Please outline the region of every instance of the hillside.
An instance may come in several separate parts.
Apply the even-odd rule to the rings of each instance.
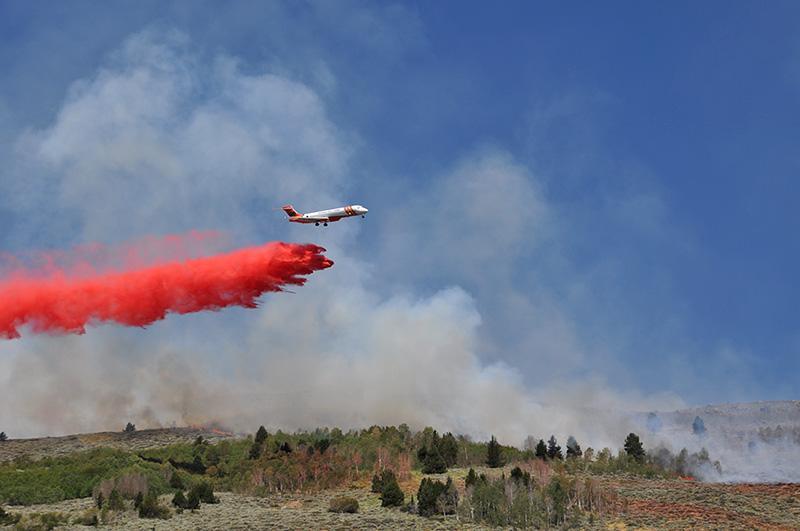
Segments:
[[[138,430],[130,433],[118,432],[106,432],[70,435],[65,436],[23,439],[10,439],[0,444],[0,462],[26,457],[32,459],[62,456],[97,448],[110,448],[133,452],[154,448],[158,448],[181,443],[190,443],[200,437],[212,442],[234,438],[233,434],[221,430],[198,427],[182,427],[178,428],[170,428]]]
[[[493,527],[577,527],[587,529],[631,528],[714,529],[800,529],[800,484],[738,484],[706,483],[681,476],[657,466],[602,452],[570,459],[541,460],[509,447],[500,447],[506,464],[499,469],[485,466],[487,445],[460,438],[439,437],[430,429],[414,433],[403,427],[374,427],[358,431],[318,430],[293,434],[264,432],[262,443],[255,444],[252,436],[239,436],[208,429],[178,428],[7,441],[0,444],[5,466],[0,462],[0,505],[7,512],[0,522],[19,522],[23,529],[97,521],[118,529],[376,529],[485,529]],[[451,477],[459,508],[427,517],[416,513],[421,506],[421,485],[428,479],[445,483]],[[405,498],[402,507],[381,507],[381,494],[371,491],[371,478],[377,470],[394,470]],[[202,503],[197,509],[180,511],[171,505],[174,493],[205,483],[214,487],[219,503]],[[418,448],[439,448],[447,455],[444,440],[457,443],[454,461],[444,473],[424,473]],[[157,495],[167,520],[141,519],[134,507],[134,493],[143,489]],[[357,514],[334,513],[328,510],[333,498],[347,495],[358,502]],[[124,498],[113,508],[109,506],[109,493],[118,487]],[[476,470],[477,483],[467,484],[469,468]],[[102,493],[103,510],[97,509],[97,493]]]

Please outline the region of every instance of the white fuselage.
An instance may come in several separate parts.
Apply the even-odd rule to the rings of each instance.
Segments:
[[[361,205],[350,205],[347,206],[331,209],[290,216],[289,221],[299,223],[313,223],[317,224],[321,223],[326,224],[330,222],[334,222],[346,217],[360,216],[364,217],[369,210]]]

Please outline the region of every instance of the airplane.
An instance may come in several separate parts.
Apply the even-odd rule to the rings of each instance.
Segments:
[[[302,214],[296,211],[292,205],[286,205],[281,208],[289,217],[289,222],[302,223],[313,223],[318,226],[322,223],[325,227],[330,222],[334,222],[346,217],[351,217],[360,215],[364,219],[368,209],[360,205],[352,205],[326,210],[313,212]]]

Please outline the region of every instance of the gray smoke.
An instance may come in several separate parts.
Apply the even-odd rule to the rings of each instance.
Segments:
[[[260,424],[289,430],[328,426],[347,428],[406,422],[416,429],[427,425],[484,439],[493,434],[506,444],[520,444],[526,436],[575,436],[583,446],[620,448],[626,434],[642,427],[626,413],[633,403],[645,410],[666,411],[684,406],[678,397],[617,390],[601,377],[574,377],[588,363],[615,365],[612,347],[580,341],[579,324],[554,294],[543,289],[519,290],[514,264],[529,260],[559,237],[558,220],[534,174],[501,148],[483,148],[467,154],[401,210],[368,220],[379,232],[375,256],[360,249],[359,223],[343,222],[325,232],[287,226],[283,214],[270,209],[291,200],[298,208],[347,203],[346,192],[360,185],[349,176],[352,134],[338,129],[327,115],[323,99],[308,86],[281,74],[243,72],[235,58],[220,56],[208,63],[199,59],[184,35],[148,31],[131,37],[93,77],[75,83],[52,124],[17,138],[15,159],[0,175],[5,190],[1,206],[26,222],[5,243],[24,248],[37,238],[62,245],[90,241],[117,244],[139,236],[218,228],[242,243],[270,239],[311,240],[326,247],[336,264],[293,294],[266,295],[262,308],[168,318],[146,330],[100,326],[79,337],[29,337],[0,344],[0,429],[15,437],[121,429],[128,420],[145,427],[217,422],[239,431],[251,432]],[[437,210],[461,222],[430,227],[429,215]],[[514,215],[501,224],[483,213],[499,206]],[[561,256],[548,257],[553,269],[568,271]],[[722,448],[708,447],[714,459],[724,459]],[[585,290],[576,281],[569,292],[578,295]]]

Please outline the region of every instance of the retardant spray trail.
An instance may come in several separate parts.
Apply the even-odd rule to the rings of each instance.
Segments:
[[[43,277],[19,272],[0,282],[0,337],[10,339],[20,337],[19,328],[27,324],[34,333],[84,333],[86,325],[95,322],[113,322],[129,326],[145,326],[164,318],[169,313],[184,314],[206,310],[216,310],[230,306],[257,307],[257,298],[264,293],[281,291],[288,285],[304,285],[307,275],[332,266],[333,262],[323,255],[324,249],[316,245],[275,242],[208,257],[157,264],[140,269],[75,276],[59,270]]]

